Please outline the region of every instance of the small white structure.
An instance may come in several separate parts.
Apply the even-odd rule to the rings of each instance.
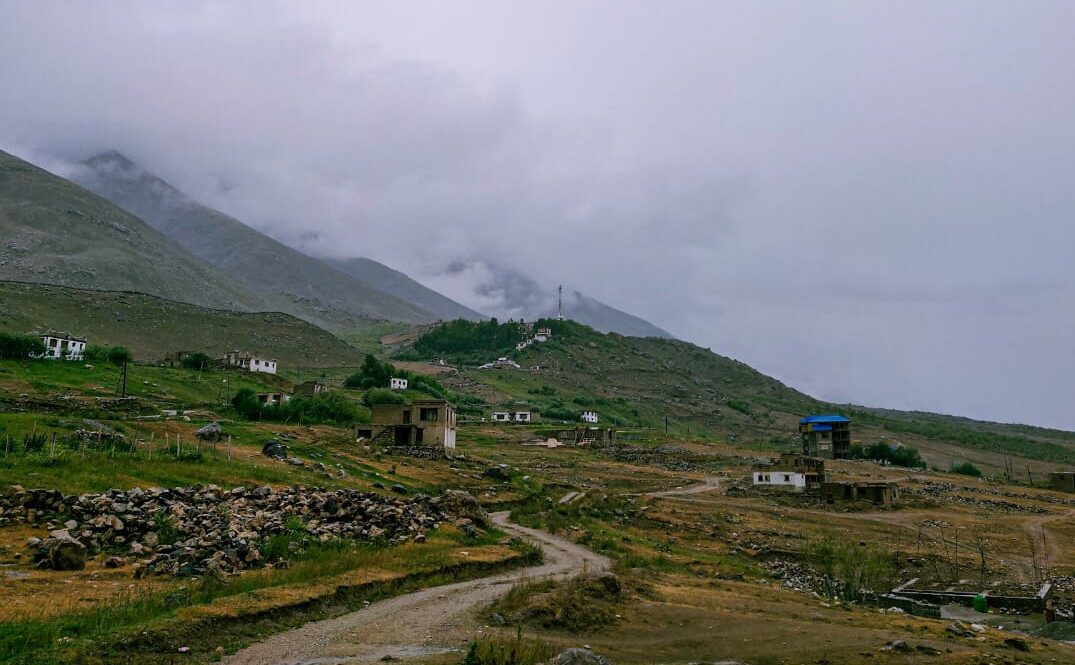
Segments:
[[[594,411],[583,411],[580,417],[581,421],[589,423],[598,423],[599,421],[598,414]]]
[[[518,369],[521,368],[519,364],[506,357],[499,357],[496,361],[484,364],[478,367],[479,370],[484,370],[504,368],[514,368]]]
[[[550,328],[544,327],[537,330],[533,339],[537,342],[542,343],[548,341],[548,339],[552,337],[552,333]]]
[[[533,422],[533,414],[529,411],[514,411],[512,412],[493,412],[491,419],[493,422],[518,423],[528,423]]]
[[[225,366],[234,367],[247,371],[254,372],[259,372],[271,374],[276,374],[277,368],[277,361],[269,359],[260,358],[249,353],[237,351],[233,351],[225,354],[222,361]]]
[[[44,353],[36,357],[48,359],[83,360],[87,339],[74,337],[65,333],[47,333],[39,335],[45,347]]]
[[[406,378],[402,378],[392,377],[390,380],[390,390],[406,390],[408,387],[408,381]]]
[[[804,491],[807,485],[806,473],[784,470],[771,469],[766,471],[758,470],[753,471],[753,485],[759,485],[782,486],[792,489],[797,492]]]
[[[272,392],[268,393],[259,393],[257,397],[262,407],[272,406],[279,404],[287,404],[290,400],[290,395],[284,392]]]

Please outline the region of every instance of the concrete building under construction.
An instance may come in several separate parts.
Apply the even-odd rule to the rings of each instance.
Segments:
[[[827,459],[849,459],[851,442],[850,420],[844,416],[836,414],[805,416],[800,421],[799,430],[802,441],[802,454],[811,457],[817,457]]]

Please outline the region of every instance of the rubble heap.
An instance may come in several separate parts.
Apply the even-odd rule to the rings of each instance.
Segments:
[[[407,499],[357,491],[300,487],[276,490],[270,487],[225,489],[212,485],[186,488],[114,490],[101,494],[66,496],[55,490],[24,490],[17,486],[0,497],[0,524],[15,520],[33,522],[48,517],[49,538],[29,540],[39,567],[64,569],[81,568],[86,555],[103,551],[137,558],[136,575],[168,574],[177,576],[232,573],[266,564],[263,552],[267,539],[288,532],[304,543],[322,543],[334,540],[397,543],[425,540],[425,533],[450,520],[468,532],[487,525],[485,513],[474,498],[465,492],[449,491],[439,498],[417,495]]]

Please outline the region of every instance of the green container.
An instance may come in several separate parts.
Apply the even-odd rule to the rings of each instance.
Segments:
[[[978,612],[983,613],[988,613],[988,604],[986,596],[982,594],[976,594],[973,599],[973,609]]]

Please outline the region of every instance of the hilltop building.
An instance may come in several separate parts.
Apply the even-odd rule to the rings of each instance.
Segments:
[[[599,422],[599,418],[597,412],[588,410],[582,412],[579,419],[583,422],[595,424]]]
[[[1059,471],[1050,473],[1050,488],[1054,490],[1071,493],[1075,493],[1075,471]]]
[[[799,431],[801,435],[803,455],[828,459],[847,459],[850,455],[851,436],[850,429],[850,420],[842,415],[833,414],[802,417],[800,421]]]
[[[442,450],[447,455],[452,456],[456,446],[456,414],[453,406],[445,400],[421,400],[407,405],[389,404],[377,404],[372,407],[371,425],[361,424],[355,426],[355,439],[364,438],[376,445],[404,448],[419,456],[430,456]]]
[[[408,379],[404,378],[392,377],[390,380],[390,390],[406,390],[408,387]]]
[[[541,327],[543,328],[538,328],[533,339],[537,342],[542,343],[548,341],[552,336],[552,332],[550,328],[546,327]]]
[[[259,372],[271,374],[276,374],[277,370],[277,361],[273,359],[267,359],[261,358],[249,353],[236,350],[225,354],[221,360],[221,364],[227,367],[233,367],[247,371],[254,372]]]
[[[778,458],[772,458],[768,463],[755,465],[753,471],[753,486],[772,486],[790,489],[796,492],[802,492],[809,488],[818,488],[825,479],[824,460],[819,458],[809,457],[794,453],[784,453]]]
[[[36,357],[47,359],[83,360],[87,342],[85,338],[75,337],[67,333],[57,333],[51,332],[39,335],[45,347],[45,352]]]
[[[295,397],[313,397],[328,391],[326,385],[318,380],[309,380],[295,386],[293,393]]]

